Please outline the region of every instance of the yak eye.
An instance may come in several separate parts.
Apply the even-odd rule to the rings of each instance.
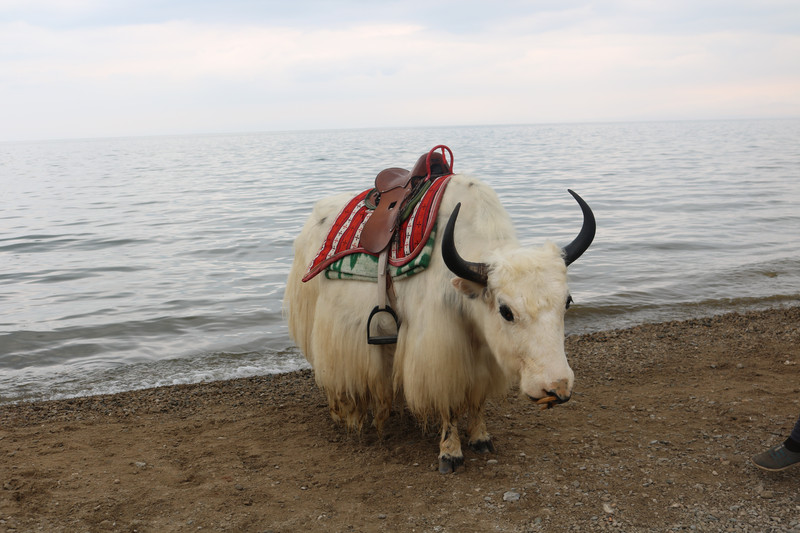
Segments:
[[[570,309],[569,308],[572,302],[574,301],[571,295],[568,295],[568,297],[566,303],[566,309]]]
[[[507,305],[504,304],[500,306],[499,311],[501,315],[506,321],[513,322],[514,320],[514,315],[512,311]]]

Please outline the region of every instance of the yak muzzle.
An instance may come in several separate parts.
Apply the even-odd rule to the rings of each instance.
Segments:
[[[561,396],[557,395],[555,392],[551,391],[548,395],[542,398],[537,399],[531,396],[529,396],[536,404],[541,406],[542,410],[552,408],[553,406],[567,402],[570,399],[571,395]]]
[[[559,404],[565,403],[570,400],[572,392],[571,387],[569,387],[567,380],[562,380],[556,383],[555,383],[553,388],[543,392],[546,396],[539,398],[529,395],[530,398],[537,404],[542,406],[542,409],[547,409]]]

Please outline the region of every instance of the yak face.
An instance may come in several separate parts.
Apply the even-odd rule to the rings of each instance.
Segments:
[[[571,397],[574,380],[574,374],[567,361],[564,349],[564,314],[570,300],[567,284],[566,266],[561,249],[551,242],[541,247],[531,250],[519,249],[494,253],[486,264],[488,272],[486,284],[457,277],[453,281],[454,287],[473,301],[471,314],[487,345],[505,372],[519,382],[520,390],[534,400],[553,395],[562,403]]]
[[[512,249],[494,251],[485,264],[467,261],[459,255],[454,243],[454,229],[460,208],[460,204],[455,207],[446,226],[442,243],[442,256],[448,268],[459,277],[452,281],[456,289],[481,304],[472,306],[475,319],[489,348],[508,375],[518,376],[521,391],[533,399],[552,396],[562,403],[570,398],[575,376],[567,362],[564,350],[564,313],[571,300],[567,285],[566,267],[580,257],[591,244],[596,230],[595,218],[590,208],[579,195],[569,190],[583,211],[583,225],[577,237],[562,249],[551,243],[532,250]]]

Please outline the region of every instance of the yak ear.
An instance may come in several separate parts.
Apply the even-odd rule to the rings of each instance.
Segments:
[[[452,285],[460,292],[469,298],[473,299],[484,296],[487,291],[486,287],[476,282],[456,277],[451,280]]]

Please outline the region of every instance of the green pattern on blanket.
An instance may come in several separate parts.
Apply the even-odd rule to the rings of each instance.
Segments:
[[[378,270],[378,257],[365,253],[352,253],[329,265],[325,271],[326,279],[356,280],[361,281],[376,281]],[[389,265],[388,270],[393,278],[409,277],[422,271],[429,265],[434,246],[436,229],[434,228],[431,232],[429,239],[418,255],[409,262],[399,267]]]

